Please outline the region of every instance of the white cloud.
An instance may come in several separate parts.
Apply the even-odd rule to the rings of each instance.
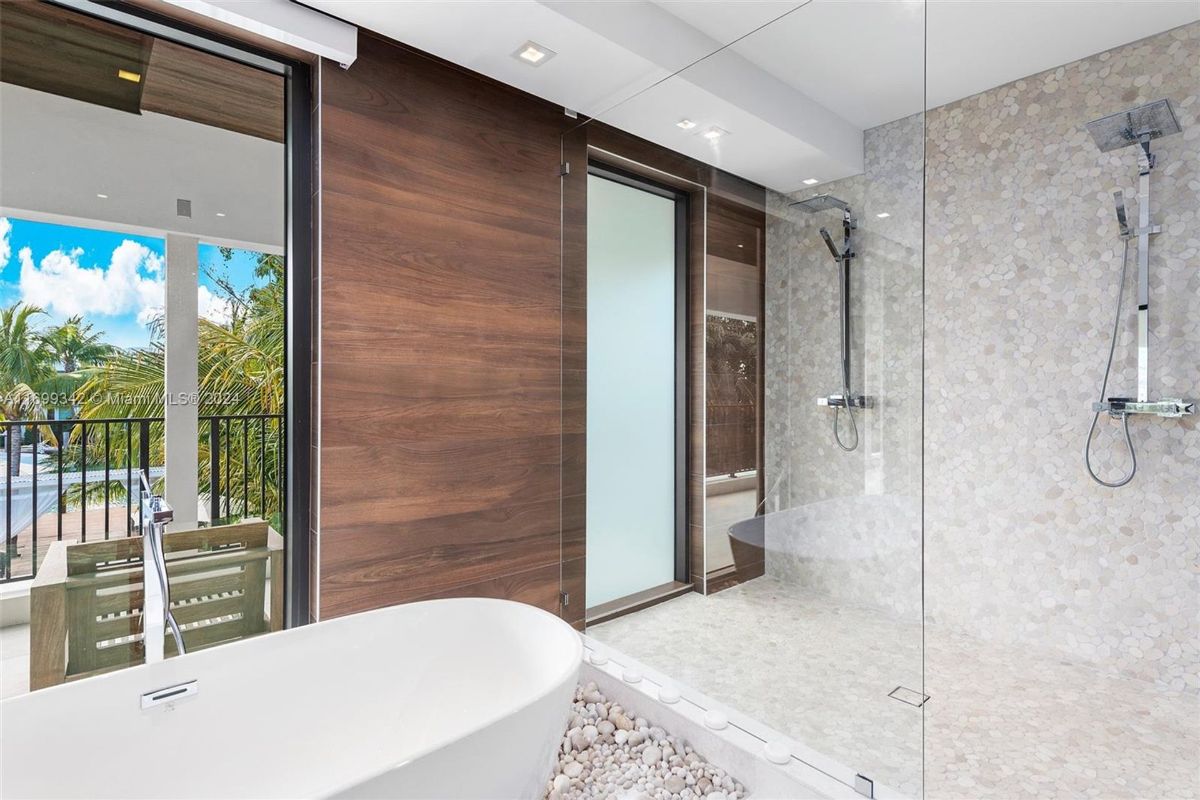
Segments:
[[[143,245],[126,239],[113,252],[108,266],[84,266],[79,261],[84,252],[80,247],[67,252],[60,249],[50,252],[36,265],[29,247],[22,248],[18,255],[20,262],[20,289],[23,302],[42,307],[55,316],[94,315],[117,316],[133,312],[141,323],[147,321],[164,303],[164,282],[161,276],[163,258]]]
[[[0,217],[0,270],[3,270],[9,262],[11,255],[11,244],[10,239],[11,227],[11,223],[7,217]]]
[[[198,316],[219,325],[228,325],[232,317],[232,304],[228,299],[214,295],[207,287],[200,285],[198,289]]]
[[[78,247],[70,251],[54,250],[35,264],[30,247],[23,247],[17,254],[21,265],[20,286],[23,302],[41,307],[58,319],[76,315],[135,316],[138,323],[144,325],[163,313],[165,298],[164,259],[143,245],[126,239],[113,252],[108,266],[85,266],[79,263],[84,251]],[[197,294],[198,315],[217,324],[229,324],[231,317],[231,303],[200,285]],[[5,235],[0,255],[4,255],[8,247],[6,219],[0,217],[0,231]]]

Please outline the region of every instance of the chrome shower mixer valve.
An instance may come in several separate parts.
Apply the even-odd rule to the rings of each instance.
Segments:
[[[1176,398],[1165,398],[1155,401],[1139,401],[1133,398],[1124,398],[1114,397],[1102,402],[1093,403],[1093,411],[1100,413],[1107,413],[1115,419],[1125,415],[1147,415],[1170,418],[1178,418],[1195,414],[1195,401]]]
[[[834,394],[826,397],[821,397],[817,398],[817,405],[825,407],[846,408],[870,408],[873,404],[871,398],[860,395],[855,395],[848,398],[840,394]]]

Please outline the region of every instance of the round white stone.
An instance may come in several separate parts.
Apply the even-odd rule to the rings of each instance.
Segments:
[[[729,723],[727,715],[718,709],[714,709],[707,712],[704,717],[704,722],[705,726],[713,730],[722,730],[726,728]]]
[[[790,747],[783,741],[779,740],[774,740],[764,744],[764,754],[768,761],[775,764],[784,765],[789,763],[791,759]]]
[[[661,702],[668,704],[676,704],[681,698],[679,690],[670,684],[660,687],[658,695]]]

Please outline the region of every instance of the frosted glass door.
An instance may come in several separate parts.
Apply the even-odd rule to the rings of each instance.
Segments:
[[[675,290],[676,271],[675,200],[596,176],[588,176],[587,361],[587,603],[590,608],[674,580],[675,536]]]

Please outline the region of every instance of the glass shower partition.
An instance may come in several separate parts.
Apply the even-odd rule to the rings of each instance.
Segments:
[[[670,679],[760,739],[787,741],[792,757],[865,794],[922,796],[924,687],[923,654],[922,475],[925,32],[924,2],[818,1],[773,5],[773,15],[731,33],[704,3],[666,6],[680,29],[712,36],[713,50],[667,78],[634,86],[614,105],[592,109],[563,136],[564,397],[575,398],[573,424],[564,424],[564,590],[586,598],[585,566],[589,544],[586,442],[605,431],[588,430],[587,297],[587,170],[596,163],[663,184],[690,196],[686,306],[679,310],[689,328],[679,381],[687,394],[686,469],[676,490],[687,533],[678,591],[630,605],[623,614],[589,617],[586,599],[575,613],[594,644]]]

